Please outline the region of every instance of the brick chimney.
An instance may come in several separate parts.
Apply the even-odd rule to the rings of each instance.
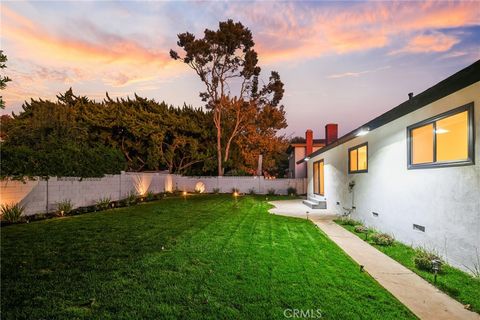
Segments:
[[[338,124],[327,124],[325,127],[325,141],[326,145],[328,145],[338,139]]]
[[[308,155],[312,153],[313,151],[313,131],[310,129],[308,129],[305,134],[306,148],[306,155]]]

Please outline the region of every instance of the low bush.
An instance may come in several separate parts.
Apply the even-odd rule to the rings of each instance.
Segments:
[[[58,216],[63,216],[67,215],[71,213],[73,209],[73,207],[72,203],[70,199],[66,199],[57,203],[57,207],[56,214]]]
[[[138,203],[138,196],[135,191],[131,191],[127,197],[123,200],[123,204],[128,207],[134,205]]]
[[[106,197],[98,199],[95,205],[95,209],[101,211],[101,210],[105,210],[109,208],[110,207],[110,203],[111,201],[110,197]]]
[[[0,209],[1,211],[1,217],[4,221],[15,223],[13,222],[18,222],[22,220],[22,215],[25,209],[25,208],[18,203],[14,204],[7,204],[1,205]]]
[[[358,221],[348,217],[343,217],[338,220],[338,221],[340,224],[345,225],[354,226],[363,225],[362,223]]]
[[[297,194],[297,189],[293,187],[289,187],[287,190],[287,194],[291,196],[296,196]]]
[[[220,189],[218,188],[213,188],[212,192],[215,194],[218,194],[220,191]]]
[[[370,238],[375,244],[383,246],[389,246],[393,244],[394,243],[394,239],[391,235],[384,233],[374,233]]]
[[[354,231],[357,233],[366,233],[368,230],[368,228],[362,225],[357,225],[354,227]]]
[[[276,190],[272,188],[270,189],[268,189],[267,192],[268,195],[275,195],[276,194]]]
[[[253,188],[252,188],[248,190],[248,194],[251,195],[255,195],[256,193],[255,189]]]
[[[146,201],[152,201],[156,199],[156,198],[155,194],[151,191],[148,191],[145,196]]]
[[[231,192],[234,193],[239,193],[239,189],[234,187],[234,188],[231,189]]]
[[[429,272],[433,272],[434,261],[438,261],[438,271],[440,272],[443,264],[443,260],[439,257],[439,255],[434,252],[429,251],[423,248],[418,248],[416,252],[414,259],[415,266],[419,269],[425,271]]]

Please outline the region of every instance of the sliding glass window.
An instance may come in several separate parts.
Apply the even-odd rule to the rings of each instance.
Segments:
[[[408,168],[411,169],[437,167],[453,166],[474,164],[474,134],[473,103],[471,103],[407,127],[408,160]]]

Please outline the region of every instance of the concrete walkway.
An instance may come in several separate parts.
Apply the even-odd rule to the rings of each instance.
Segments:
[[[315,224],[333,241],[357,263],[364,266],[364,270],[368,273],[386,289],[421,319],[443,320],[460,319],[464,320],[473,319],[480,320],[480,315],[465,309],[463,305],[442,292],[410,270],[376,249],[355,235],[332,221],[333,216],[325,210],[313,210],[302,204],[300,200],[289,200],[285,201],[275,201],[269,202],[276,207],[271,209],[271,213],[302,218],[307,218]]]

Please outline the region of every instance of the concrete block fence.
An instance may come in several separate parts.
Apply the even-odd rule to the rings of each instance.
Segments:
[[[123,172],[117,175],[108,175],[102,178],[90,178],[82,179],[71,177],[52,177],[47,180],[38,178],[33,180],[23,182],[19,181],[5,180],[0,181],[0,204],[7,204],[21,203],[25,208],[25,214],[30,215],[55,210],[58,202],[69,199],[75,208],[94,204],[100,199],[108,197],[113,201],[123,199],[132,193],[142,195],[148,192],[158,193],[176,190],[191,192],[198,190],[207,193],[213,192],[216,188],[222,193],[230,193],[234,187],[242,193],[247,193],[252,189],[258,194],[267,194],[269,189],[274,189],[277,194],[286,194],[289,187],[295,188],[300,195],[306,193],[306,179],[266,179],[262,177],[238,177],[234,176],[222,177],[194,177],[175,175],[162,172]]]

